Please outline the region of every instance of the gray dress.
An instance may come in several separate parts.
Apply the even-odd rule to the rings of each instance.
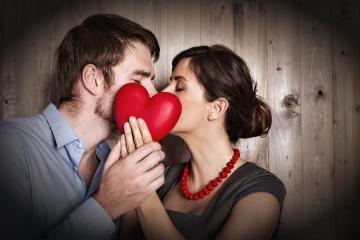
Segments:
[[[240,199],[251,193],[258,192],[267,192],[275,196],[278,200],[282,209],[284,198],[286,193],[286,189],[280,179],[270,172],[250,162],[247,162],[235,170],[235,171],[226,181],[215,195],[201,215],[197,215],[169,210],[167,212],[174,225],[186,239],[213,239],[221,229],[230,214],[233,207]],[[166,171],[166,178],[165,183],[158,191],[160,199],[163,200],[173,185],[180,181],[183,169],[185,164],[181,163],[170,167]]]

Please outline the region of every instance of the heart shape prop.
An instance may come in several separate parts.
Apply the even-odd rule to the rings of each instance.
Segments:
[[[118,127],[121,133],[125,133],[123,129],[125,122],[129,121],[129,117],[133,116],[137,118],[142,118],[146,123],[154,141],[158,141],[164,138],[171,130],[179,120],[182,108],[179,99],[173,94],[166,92],[161,92],[151,97],[151,99],[146,89],[142,86],[136,83],[129,83],[121,87],[115,96],[114,105],[114,116]]]

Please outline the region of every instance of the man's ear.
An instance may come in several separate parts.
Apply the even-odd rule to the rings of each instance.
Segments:
[[[98,70],[95,65],[91,64],[87,64],[83,69],[82,74],[82,80],[84,87],[90,94],[95,95],[99,94],[102,90],[103,78],[102,74]]]
[[[208,111],[208,117],[207,117],[209,121],[215,120],[224,115],[226,112],[229,106],[228,100],[222,97],[221,97],[210,103],[209,102]]]

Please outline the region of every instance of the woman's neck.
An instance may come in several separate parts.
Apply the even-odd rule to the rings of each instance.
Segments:
[[[225,132],[224,134],[216,134],[216,136],[211,134],[207,135],[206,134],[206,138],[193,135],[186,137],[182,137],[189,147],[191,154],[191,171],[189,177],[189,187],[191,191],[197,191],[201,189],[204,185],[209,183],[209,181],[214,179],[222,170],[233,155],[233,147]]]

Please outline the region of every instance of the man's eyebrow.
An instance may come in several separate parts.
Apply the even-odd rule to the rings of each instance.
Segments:
[[[170,80],[174,80],[178,81],[181,80],[188,81],[186,78],[180,75],[179,76],[171,77],[170,76]]]
[[[151,75],[151,73],[143,70],[135,70],[133,73],[133,74],[142,76],[143,77],[150,77]],[[151,77],[152,81],[155,77],[155,74]]]

